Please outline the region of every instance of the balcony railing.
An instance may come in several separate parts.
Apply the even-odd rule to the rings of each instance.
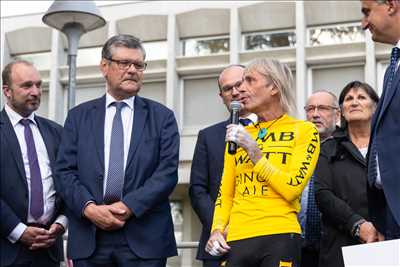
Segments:
[[[180,241],[182,242],[177,242],[178,254],[179,255],[168,259],[167,263],[167,267],[194,267],[201,266],[201,263],[199,261],[195,260],[195,256],[197,251],[188,251],[190,250],[197,249],[198,247],[198,242],[190,241]],[[72,267],[72,264],[70,260],[69,263],[67,257],[66,252],[67,235],[66,233],[63,237],[64,243],[64,255],[65,257],[63,262],[61,262],[61,267]]]

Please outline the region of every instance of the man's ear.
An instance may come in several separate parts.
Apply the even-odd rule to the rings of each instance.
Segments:
[[[106,76],[108,72],[108,68],[110,67],[107,60],[103,58],[102,58],[99,65],[100,70],[102,73],[103,77],[107,77]]]
[[[336,110],[336,124],[340,123],[341,113],[341,109],[340,108]]]
[[[395,12],[400,12],[400,0],[388,0],[386,4],[388,5],[388,13],[389,15],[393,15],[397,13]]]
[[[10,96],[10,92],[11,88],[7,85],[3,85],[3,88],[2,86],[4,96],[8,99]]]

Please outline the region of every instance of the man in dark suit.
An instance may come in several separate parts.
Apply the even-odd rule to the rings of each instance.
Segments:
[[[396,0],[384,0],[368,1],[362,0],[362,12],[364,16],[362,20],[362,25],[365,30],[369,30],[374,41],[393,45],[389,67],[386,71],[384,79],[383,92],[372,120],[371,133],[371,140],[369,144],[368,169],[368,195],[370,216],[372,221],[380,233],[380,239],[395,239],[400,238],[400,162],[398,154],[400,150],[400,122],[399,118],[400,110],[400,72],[399,68],[400,46],[400,1]]]
[[[145,67],[145,51],[140,40],[130,35],[118,35],[110,38],[103,46],[100,68],[106,82],[107,93],[102,97],[82,104],[69,111],[66,121],[57,161],[57,174],[70,221],[68,244],[68,256],[74,260],[74,267],[87,266],[128,267],[160,267],[166,265],[166,258],[177,254],[173,225],[168,198],[176,185],[179,156],[179,133],[173,112],[161,104],[138,96],[137,94],[141,88]]]
[[[20,60],[9,63],[2,72],[3,90],[7,102],[0,114],[0,163],[1,167],[0,176],[0,231],[1,235],[0,246],[0,266],[37,267],[47,267],[58,266],[63,256],[62,238],[67,222],[66,216],[61,215],[61,203],[56,194],[53,178],[56,155],[61,136],[62,127],[54,122],[38,116],[34,113],[38,108],[40,104],[42,82],[39,73],[31,63]]]
[[[219,266],[225,257],[211,255],[205,251],[205,246],[209,238],[213,215],[215,201],[217,196],[221,180],[224,161],[226,127],[229,123],[229,119],[206,128],[199,132],[192,163],[191,172],[189,193],[192,206],[199,218],[203,226],[197,254],[197,259],[202,260],[204,267],[210,267]],[[230,65],[222,71],[218,79],[219,94],[223,102],[229,110],[230,101],[238,100],[239,96],[238,89],[242,82],[244,70],[244,66],[240,65]],[[241,111],[241,117],[245,117],[249,116],[255,121],[257,117],[253,114],[248,114],[244,111]]]

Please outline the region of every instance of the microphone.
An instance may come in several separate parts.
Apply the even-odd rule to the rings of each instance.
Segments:
[[[230,115],[230,123],[233,124],[239,124],[239,113],[241,106],[240,102],[238,101],[233,101],[230,103],[230,107],[229,107],[231,112]],[[237,145],[235,142],[229,141],[228,142],[228,153],[231,154],[235,154],[237,150]]]

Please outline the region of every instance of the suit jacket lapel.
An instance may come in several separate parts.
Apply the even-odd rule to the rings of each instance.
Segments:
[[[221,124],[221,130],[217,132],[218,138],[215,140],[219,140],[218,143],[221,144],[220,146],[222,149],[223,156],[226,148],[225,136],[226,138],[226,127],[229,123],[230,125],[230,120],[228,120],[224,122],[226,123]],[[222,159],[223,161],[223,158]]]
[[[379,124],[379,122],[385,111],[392,99],[395,93],[399,86],[397,85],[400,81],[400,68],[398,68],[393,78],[392,84],[391,85],[391,89],[386,93],[384,101],[382,101],[382,105],[378,106],[377,109],[378,113],[377,124]],[[388,71],[390,71],[388,67],[385,77],[384,84],[385,91],[386,90],[390,89],[385,87],[389,86],[388,85]]]
[[[20,173],[20,176],[27,187],[27,185],[26,176],[24,167],[23,162],[22,154],[18,140],[14,130],[12,126],[11,122],[8,117],[4,108],[0,114],[0,128],[3,133],[7,143],[11,151],[11,153],[14,158],[17,165],[17,168]]]
[[[148,111],[146,105],[142,99],[138,96],[135,97],[134,112],[133,126],[132,130],[131,141],[127,160],[126,169],[128,169],[132,161],[134,155],[142,137],[144,127],[147,119],[147,115]]]
[[[104,96],[100,98],[94,106],[92,110],[92,132],[95,140],[95,144],[97,153],[100,163],[102,167],[102,171],[104,172],[104,130],[105,118],[106,106],[105,108],[106,103],[106,99],[105,94]]]
[[[49,131],[48,127],[44,124],[41,118],[37,116],[35,116],[35,120],[37,124],[46,148],[47,152],[50,162],[50,166],[54,166],[55,161],[56,157],[55,152],[56,151],[53,137]]]

